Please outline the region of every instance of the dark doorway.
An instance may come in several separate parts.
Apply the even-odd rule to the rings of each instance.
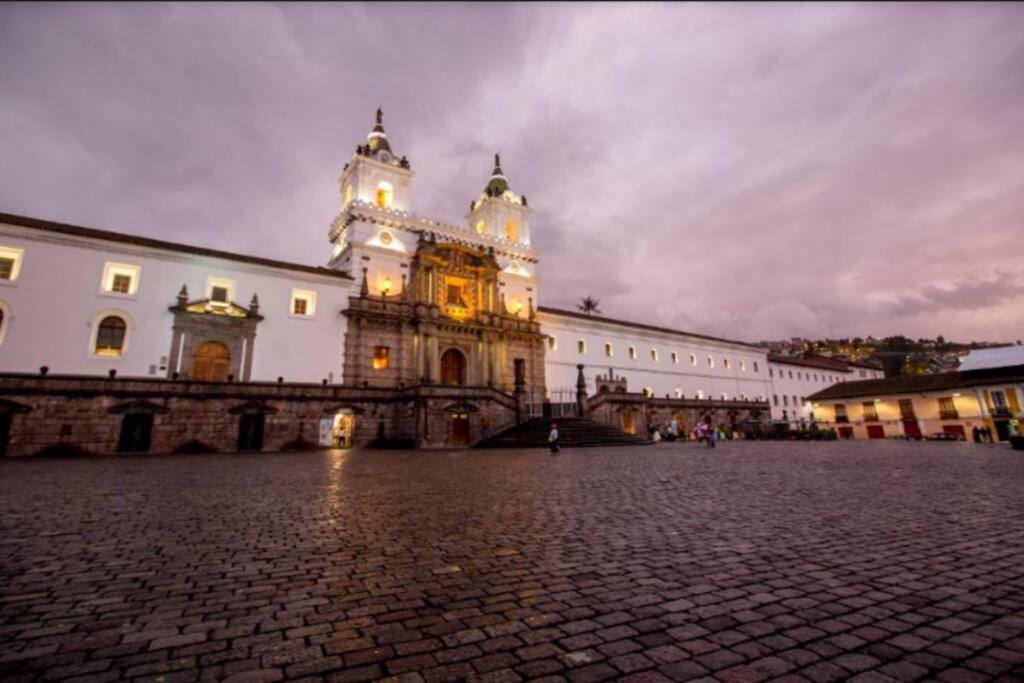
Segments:
[[[257,451],[262,450],[264,433],[265,417],[264,413],[247,413],[241,415],[239,421],[239,430],[237,448],[240,451]]]
[[[884,426],[880,425],[867,425],[867,434],[869,439],[881,439],[885,438]]]
[[[904,420],[903,425],[905,434],[908,438],[921,439],[922,437],[922,433],[918,421],[916,420]]]
[[[845,426],[847,427],[838,427],[837,429],[839,438],[846,439],[852,439],[854,435],[852,427]]]
[[[468,445],[470,437],[470,425],[468,413],[452,413],[452,443],[455,445]]]
[[[1007,441],[1009,438],[1009,433],[1008,420],[993,420],[996,433],[996,441]]]
[[[9,413],[0,413],[0,457],[6,456],[9,442],[12,419],[12,415]]]
[[[441,381],[443,385],[460,386],[465,384],[466,364],[465,356],[461,352],[456,349],[448,349],[441,357]]]
[[[123,416],[117,451],[122,452],[147,452],[150,448],[153,423],[153,415],[149,413],[128,413]]]

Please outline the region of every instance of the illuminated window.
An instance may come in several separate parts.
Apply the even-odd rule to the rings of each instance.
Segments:
[[[486,232],[486,225],[484,221],[480,220],[476,225],[476,231],[481,235]]]
[[[2,344],[10,318],[10,311],[8,307],[4,302],[0,302],[0,344]]]
[[[874,402],[863,402],[862,406],[864,418],[865,421],[877,421],[878,419],[877,411]]]
[[[390,208],[393,203],[393,186],[386,181],[382,181],[377,185],[376,196],[376,203],[378,207],[385,208]]]
[[[739,364],[739,368],[741,372],[745,372],[746,370],[745,361],[740,359]]]
[[[517,224],[515,220],[509,219],[506,223],[506,238],[510,241],[517,241]]]
[[[375,346],[374,350],[373,365],[373,369],[379,370],[388,368],[389,354],[389,347],[385,346]]]
[[[98,325],[94,347],[94,354],[102,356],[119,356],[123,355],[127,326],[125,321],[117,316],[110,315],[103,318]]]
[[[709,355],[707,358],[707,363],[709,368],[714,368],[714,361],[713,357]]]
[[[346,185],[344,192],[344,205],[348,205],[352,200],[352,189],[351,185]]]
[[[636,350],[634,346],[630,346],[628,350],[628,354],[630,359],[635,360],[637,356],[636,354]]]
[[[696,397],[699,399],[703,399],[705,396],[703,390],[698,390],[696,393]]]
[[[650,351],[651,359],[654,363],[658,361],[658,355],[657,350],[652,348]]]
[[[690,354],[690,364],[695,367],[697,364],[697,356],[694,354]]]
[[[449,283],[446,290],[446,304],[454,306],[465,306],[463,296],[462,285]]]
[[[613,357],[613,347],[611,343],[605,343],[604,348],[606,357]]]
[[[674,364],[678,364],[678,354],[675,352],[671,352],[671,362]]]
[[[107,293],[127,295],[132,295],[136,293],[141,270],[140,266],[119,263],[105,262],[102,279],[102,290]]]
[[[24,251],[23,249],[12,247],[0,247],[0,281],[12,282],[17,280],[19,276],[21,263]]]
[[[307,290],[293,289],[291,293],[292,306],[291,307],[291,313],[293,317],[302,317],[311,318],[315,315],[316,305],[316,292]]]
[[[554,351],[557,349],[557,343],[555,337],[552,336],[548,338],[548,346],[549,350]]]
[[[724,392],[722,392],[721,395],[721,400],[725,401],[728,400],[728,394]]]
[[[728,370],[730,367],[730,362],[728,358],[723,358],[723,367]]]
[[[643,391],[644,396],[648,397],[652,397],[653,395],[653,389],[650,387],[645,387],[644,386]]]
[[[675,391],[675,395],[677,399],[682,399],[683,397],[683,393],[681,389],[682,388],[676,387],[674,391]]]
[[[585,354],[586,350],[586,345],[585,340],[582,339],[578,340],[578,353],[581,354]]]

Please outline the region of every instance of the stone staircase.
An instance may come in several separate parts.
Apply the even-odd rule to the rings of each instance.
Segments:
[[[555,422],[558,426],[560,436],[559,443],[561,448],[580,448],[623,445],[646,445],[654,442],[639,436],[630,435],[615,427],[608,426],[587,418],[534,418],[504,431],[476,444],[475,448],[547,448],[551,422]]]

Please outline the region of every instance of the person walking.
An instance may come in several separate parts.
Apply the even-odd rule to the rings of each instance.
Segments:
[[[708,446],[715,449],[718,436],[718,430],[708,423],[708,435],[707,433]]]
[[[559,432],[556,423],[552,423],[548,439],[551,454],[553,455],[559,453],[559,447],[558,443],[559,439]]]
[[[481,441],[486,440],[489,436],[489,421],[486,417],[482,417],[480,422],[481,436]]]

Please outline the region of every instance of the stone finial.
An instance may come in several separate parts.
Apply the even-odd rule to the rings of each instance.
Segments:
[[[369,296],[368,277],[368,269],[364,266],[362,270],[363,274],[363,277],[360,294],[361,298],[366,298]]]
[[[533,321],[535,317],[535,313],[533,301],[533,297],[528,297],[528,319]]]
[[[522,204],[523,206],[527,206],[527,199],[525,195],[522,195],[521,198]]]
[[[250,311],[253,315],[257,315],[259,311],[260,303],[259,305],[258,294],[254,293],[250,302]]]
[[[187,287],[184,283],[177,296],[177,304],[179,307],[183,307],[187,305],[188,299],[188,292]]]
[[[376,113],[376,124],[382,124],[382,108],[378,107]]]

